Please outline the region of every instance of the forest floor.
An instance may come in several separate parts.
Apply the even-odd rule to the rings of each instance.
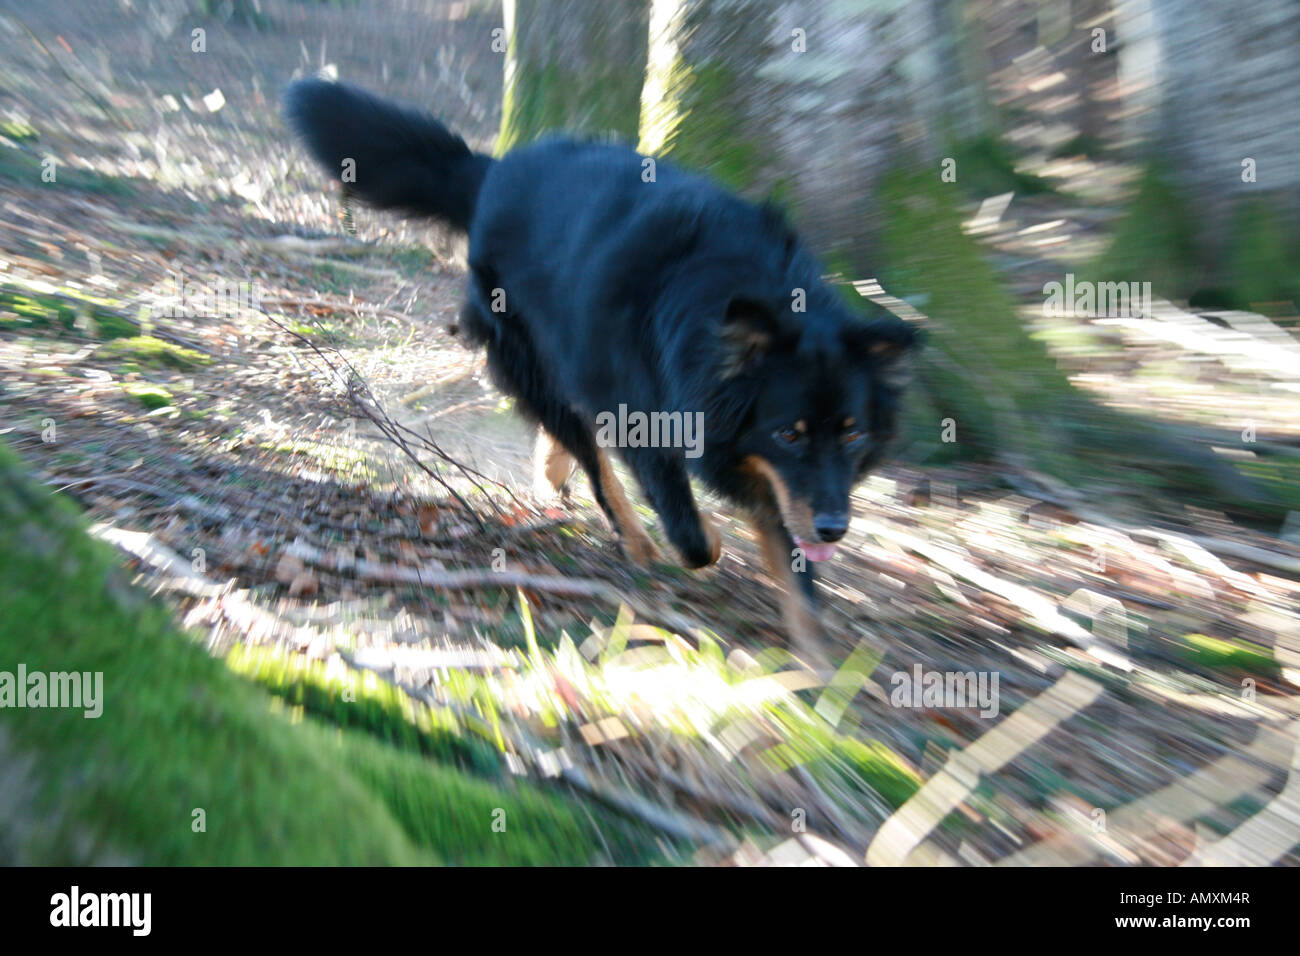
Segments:
[[[510,771],[593,797],[664,835],[664,859],[704,862],[1204,863],[1298,861],[1296,749],[1300,687],[1300,535],[1255,531],[1208,506],[1154,502],[1131,488],[1080,489],[999,466],[891,465],[861,487],[850,536],[822,577],[838,675],[826,685],[788,663],[775,595],[743,522],[718,501],[706,502],[724,531],[724,559],[703,574],[625,564],[579,481],[573,502],[534,501],[529,487],[531,435],[486,379],[483,361],[447,329],[460,301],[463,248],[443,232],[356,209],[354,236],[340,224],[338,200],[290,144],[275,99],[292,72],[330,65],[402,99],[433,103],[480,148],[490,148],[501,79],[484,5],[447,3],[424,15],[378,0],[381,16],[291,2],[265,4],[273,23],[265,32],[207,23],[207,54],[191,53],[188,21],[168,5],[88,3],[74,25],[33,2],[0,19],[6,56],[0,70],[0,435],[44,483],[76,499],[102,536],[232,669],[326,719],[350,673],[398,687],[402,704],[377,722],[431,714],[492,745]],[[1225,446],[1245,429],[1285,455],[1300,443],[1300,351],[1285,315],[1196,314],[1171,304],[1146,328],[1072,319],[1033,322],[1077,383],[1110,402],[1178,422]],[[1041,316],[1042,284],[1096,254],[1124,192],[1126,168],[1079,158],[1046,160],[1036,170],[1060,187],[1049,195],[972,204],[972,222],[1029,316]],[[923,672],[997,678],[991,699],[955,707],[896,690]],[[244,282],[249,296],[193,306],[221,285]],[[40,179],[47,156],[59,159],[55,183]]]

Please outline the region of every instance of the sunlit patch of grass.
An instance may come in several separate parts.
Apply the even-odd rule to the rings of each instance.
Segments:
[[[813,705],[788,688],[786,681],[802,672],[788,670],[789,653],[775,648],[739,662],[726,654],[721,641],[701,633],[695,646],[666,630],[633,623],[625,610],[612,627],[595,632],[590,639],[601,649],[593,655],[591,643],[584,654],[565,633],[552,652],[539,646],[526,601],[521,601],[527,644],[526,656],[511,683],[510,706],[528,711],[542,725],[555,727],[575,719],[570,702],[556,690],[557,673],[584,707],[584,722],[611,716],[644,730],[675,735],[680,746],[712,751],[728,738],[740,741],[773,738],[772,745],[758,755],[758,762],[774,773],[800,765],[814,778],[838,792],[874,793],[890,807],[900,806],[920,787],[920,776],[883,742],[858,735],[842,719],[825,716],[842,710],[855,689],[868,679],[876,661],[868,654],[854,652],[830,688]],[[480,694],[491,687],[482,683],[474,689]]]
[[[488,745],[469,736],[464,725],[449,710],[433,708],[373,674],[342,667],[333,667],[280,649],[238,645],[225,658],[226,665],[237,674],[249,678],[293,706],[297,706],[338,726],[364,731],[399,749],[421,753],[448,762],[469,766],[482,773],[499,772],[500,756]]]

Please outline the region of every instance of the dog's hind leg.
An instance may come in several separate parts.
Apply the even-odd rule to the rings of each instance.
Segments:
[[[557,492],[567,499],[567,485],[575,466],[574,458],[563,445],[554,439],[545,428],[539,426],[534,447],[534,495],[541,500],[546,500]]]
[[[500,388],[516,398],[520,410],[541,424],[536,449],[540,453],[535,461],[535,478],[554,486],[561,485],[575,459],[589,477],[595,500],[617,534],[623,550],[631,560],[646,566],[662,558],[658,548],[640,523],[604,452],[600,449],[589,426],[552,391],[548,377],[539,362],[521,322],[495,319],[480,306],[481,289],[473,288],[460,318],[472,340],[486,346],[491,374]]]
[[[609,456],[597,443],[578,417],[569,411],[548,404],[543,414],[537,444],[535,464],[543,473],[542,480],[554,487],[564,484],[576,459],[588,476],[595,499],[618,536],[621,548],[630,560],[647,567],[662,560],[662,554],[641,523],[613,467]],[[564,436],[562,441],[555,438],[554,432]]]
[[[629,559],[645,567],[663,559],[659,549],[640,522],[606,453],[596,442],[594,437],[579,416],[554,401],[545,401],[532,408],[541,421],[541,430],[552,447],[547,454],[546,463],[555,463],[558,472],[559,462],[576,460],[588,476],[594,498],[619,538],[620,546]],[[548,469],[547,481],[552,480]]]

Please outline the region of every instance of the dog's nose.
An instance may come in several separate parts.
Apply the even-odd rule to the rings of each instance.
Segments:
[[[847,515],[839,513],[819,514],[814,516],[814,530],[822,542],[835,542],[842,538],[847,530]]]

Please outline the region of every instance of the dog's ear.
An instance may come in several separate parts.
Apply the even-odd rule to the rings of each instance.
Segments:
[[[789,337],[789,331],[781,321],[778,311],[772,304],[762,300],[738,295],[729,300],[720,330],[722,355],[721,370],[722,378],[732,378],[751,369],[780,342]]]
[[[889,388],[900,390],[910,381],[913,369],[913,360],[924,339],[923,333],[914,326],[894,318],[878,318],[854,324],[844,330],[843,338],[846,351],[854,360],[868,362]]]

